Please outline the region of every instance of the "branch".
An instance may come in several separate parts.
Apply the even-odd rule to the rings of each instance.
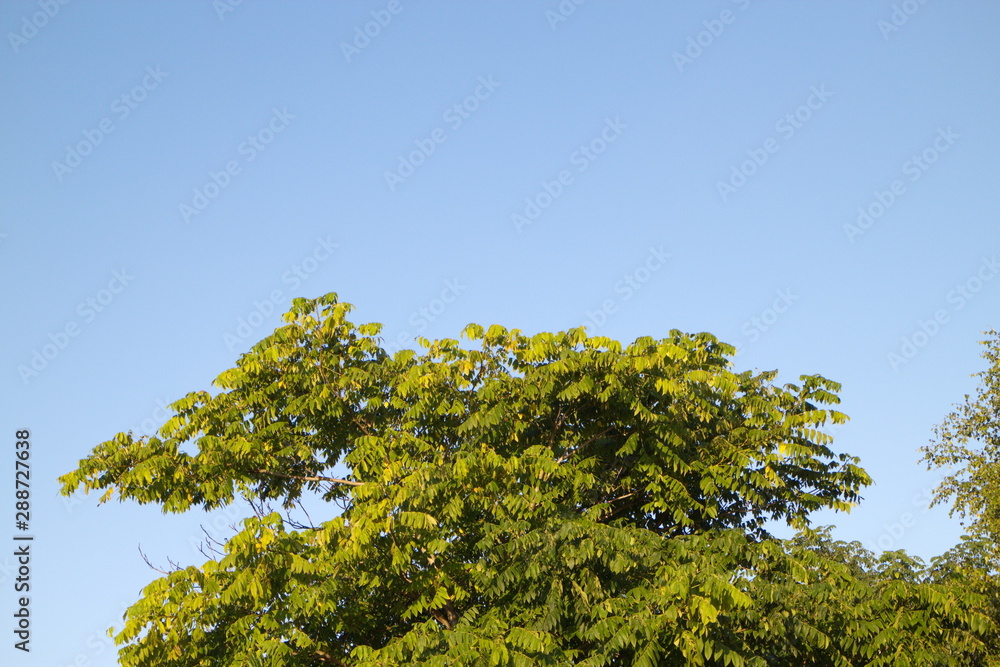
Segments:
[[[322,476],[304,476],[292,475],[266,470],[259,469],[255,471],[260,474],[276,476],[288,479],[311,482],[329,482],[353,486],[363,486],[365,482],[354,481],[337,478]]]
[[[624,510],[636,508],[633,502],[632,504],[623,504],[616,509],[612,509],[606,514],[600,517],[601,522],[607,521]],[[634,492],[627,493],[607,501],[609,508],[615,501],[626,499],[639,493],[639,491],[632,491]]]
[[[309,522],[309,527],[315,531],[316,527],[313,523],[311,517],[306,509],[302,504],[300,500],[296,500],[296,503],[303,512],[305,514],[306,518]]]
[[[451,600],[441,607],[430,611],[431,616],[443,627],[447,630],[452,630],[459,620],[461,615],[455,607]]]
[[[614,429],[614,426],[609,426],[601,431],[591,438],[576,447],[567,450],[556,462],[558,464],[562,464],[573,454],[583,448],[592,443]]]
[[[203,531],[206,537],[206,541],[199,544],[198,549],[200,553],[210,560],[217,560],[218,557],[224,555],[224,551],[219,551],[215,545],[225,548],[225,544],[215,539],[202,524],[200,526],[201,530]]]
[[[153,565],[141,548],[141,545],[138,545],[138,549],[141,556],[147,565],[152,569],[165,575],[169,575],[173,572],[169,571],[166,571]],[[175,568],[174,572],[175,571],[181,568]]]
[[[331,654],[322,650],[313,648],[310,652],[308,649],[300,650],[296,648],[292,648],[293,644],[289,641],[285,639],[284,644],[292,649],[293,655],[298,656],[312,656],[324,663],[340,666],[347,665],[342,660]]]
[[[548,446],[551,447],[557,432],[561,425],[564,417],[561,407],[560,407],[551,432],[550,435]]]
[[[324,662],[329,663],[336,665],[343,665],[346,664],[339,659],[332,655],[324,651],[317,649],[313,649],[312,654],[320,660]]]

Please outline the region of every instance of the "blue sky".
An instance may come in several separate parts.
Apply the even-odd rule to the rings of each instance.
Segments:
[[[779,369],[782,382],[816,372],[843,383],[843,409],[853,420],[836,431],[835,450],[857,454],[876,481],[853,514],[816,516],[817,524],[836,523],[838,537],[930,558],[956,543],[962,529],[945,508],[925,509],[939,476],[916,462],[935,425],[976,385],[982,331],[994,328],[1000,291],[997,180],[1000,4],[931,1],[563,3],[287,2],[84,3],[37,0],[0,4],[2,31],[0,253],[6,343],[0,352],[9,489],[16,428],[32,432],[32,653],[2,647],[4,665],[115,665],[103,632],[156,574],[142,562],[137,545],[156,563],[198,564],[199,523],[223,539],[239,512],[162,516],[156,508],[61,499],[55,481],[97,444],[126,429],[150,432],[166,419],[161,405],[201,388],[274,327],[292,298],[335,292],[357,306],[354,322],[382,321],[389,346],[410,346],[414,336],[453,337],[468,322],[498,323],[532,332],[580,326],[627,341],[676,329],[709,332],[740,347],[737,368]],[[0,614],[13,625],[13,558],[0,555]]]

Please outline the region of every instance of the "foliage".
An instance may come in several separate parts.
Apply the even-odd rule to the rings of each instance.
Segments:
[[[1000,643],[1000,549],[997,544],[1000,539],[1000,482],[1000,333],[988,330],[982,354],[988,368],[973,375],[981,380],[974,396],[966,395],[962,404],[956,407],[935,430],[935,437],[928,446],[922,447],[923,459],[929,467],[947,468],[949,472],[936,490],[934,503],[951,502],[951,513],[960,515],[969,524],[960,544],[933,561],[933,575],[936,580],[965,587],[984,597],[983,611],[991,620],[991,641]],[[1000,656],[991,664],[1000,665]]]
[[[952,512],[972,521],[968,531],[976,537],[997,540],[1000,536],[1000,463],[1000,334],[990,330],[987,335],[992,337],[982,341],[984,348],[982,355],[988,363],[988,368],[976,374],[982,381],[973,398],[966,394],[963,404],[957,407],[935,430],[935,438],[930,445],[922,448],[928,467],[944,467],[957,470],[947,475],[937,490],[935,497],[937,504],[952,500]]]
[[[220,558],[170,573],[146,587],[118,637],[121,663],[129,667],[220,665],[863,665],[978,664],[989,647],[982,595],[966,586],[931,579],[922,564],[899,553],[877,557],[809,528],[808,514],[822,508],[849,510],[870,480],[854,457],[833,452],[822,425],[842,422],[835,383],[815,374],[778,388],[774,373],[731,372],[732,348],[703,333],[638,339],[629,346],[578,329],[529,336],[498,326],[465,328],[471,350],[454,340],[420,341],[425,350],[387,354],[379,344],[380,325],[347,322],[350,307],[331,294],[316,300],[296,299],[282,326],[216,379],[220,393],[194,392],[171,405],[176,415],[151,439],[122,434],[98,446],[60,481],[66,494],[82,489],[160,506],[167,512],[221,507],[242,496],[260,509],[225,546]],[[267,507],[319,496],[330,504],[329,519],[299,527]],[[776,519],[803,531],[793,541],[776,540],[765,528]]]

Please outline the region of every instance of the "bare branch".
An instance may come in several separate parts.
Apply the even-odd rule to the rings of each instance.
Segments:
[[[171,571],[166,571],[153,565],[141,548],[141,545],[137,545],[140,554],[146,564],[152,569],[162,574],[167,575],[171,574]]]
[[[214,538],[203,525],[199,526],[205,535],[205,541],[198,544],[198,551],[207,558],[211,560],[217,560],[218,557],[224,555],[224,551],[220,551],[216,546],[225,548],[225,544]]]
[[[309,523],[309,527],[315,530],[316,528],[308,512],[300,500],[296,500],[297,505],[302,511],[305,515]]]

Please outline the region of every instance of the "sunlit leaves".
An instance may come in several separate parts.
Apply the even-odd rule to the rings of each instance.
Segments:
[[[62,480],[63,491],[99,490],[172,511],[218,507],[243,498],[259,508],[274,501],[286,509],[309,494],[331,502],[316,526],[294,526],[276,512],[246,520],[215,561],[171,573],[147,586],[118,637],[125,667],[193,667],[197,665],[658,665],[945,664],[950,641],[972,656],[982,653],[975,594],[963,597],[943,583],[924,583],[918,567],[904,559],[876,563],[823,537],[786,544],[770,537],[764,526],[773,519],[804,529],[815,509],[850,509],[870,480],[855,458],[834,452],[824,426],[847,419],[835,410],[839,385],[819,376],[802,376],[798,385],[776,386],[776,374],[732,371],[732,348],[706,333],[643,337],[628,345],[578,329],[530,336],[498,325],[465,327],[459,340],[417,340],[420,349],[386,354],[376,324],[355,325],[345,319],[352,308],[331,294],[315,300],[296,299],[281,326],[215,379],[217,393],[193,392],[171,405],[176,413],[153,439],[121,434],[99,446]]]

